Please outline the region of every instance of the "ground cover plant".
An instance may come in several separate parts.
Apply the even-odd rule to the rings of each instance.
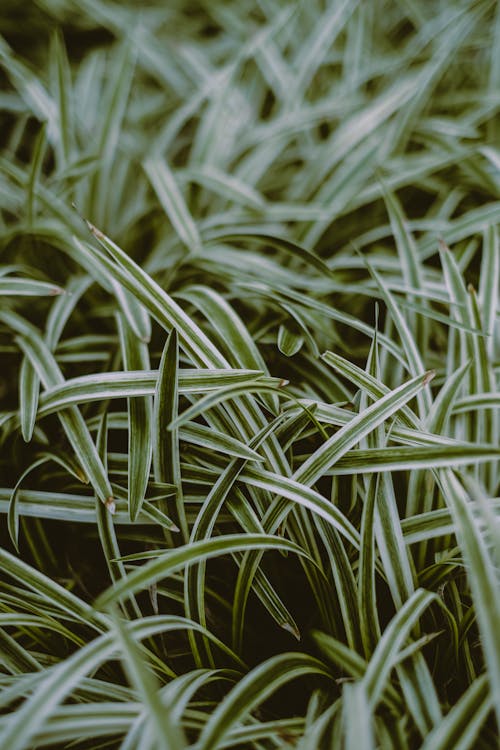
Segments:
[[[0,16],[1,121],[0,370],[0,747],[147,750],[254,748],[439,750],[498,747],[500,716],[499,278],[500,160],[500,10],[492,1],[286,0],[120,3],[101,0],[42,0],[21,4],[4,0]]]

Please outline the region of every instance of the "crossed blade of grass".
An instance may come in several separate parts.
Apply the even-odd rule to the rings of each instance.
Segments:
[[[353,431],[354,436],[352,439],[353,444],[358,443],[363,433],[359,431],[356,424],[356,420],[351,420],[343,429]],[[389,393],[381,400],[390,403],[391,397],[394,402],[396,406],[400,404],[399,403],[396,398]],[[412,383],[412,389],[408,390],[408,394],[405,393],[405,399],[408,400],[414,395],[415,391],[415,387]],[[123,590],[127,591],[127,593],[133,593],[133,590],[128,583],[128,580],[126,580],[126,586]],[[342,438],[342,430],[339,435],[334,436],[333,441],[336,442],[340,442],[339,437]],[[330,449],[329,443],[326,443],[326,449],[324,445],[321,449],[321,451],[324,452]],[[422,381],[419,380],[419,386],[417,383],[416,386],[417,387],[426,383],[428,379],[427,377]],[[305,473],[306,477],[308,474],[308,465],[304,470],[303,468],[301,473]],[[315,469],[311,478],[316,477],[317,473],[317,469]],[[140,575],[144,575],[146,571],[140,571]],[[382,420],[386,413],[382,411]],[[314,461],[311,461],[311,467],[314,463]],[[119,589],[115,595],[118,595]],[[376,408],[376,403],[373,407]],[[362,424],[362,421],[359,423]],[[328,457],[331,459],[331,456]]]

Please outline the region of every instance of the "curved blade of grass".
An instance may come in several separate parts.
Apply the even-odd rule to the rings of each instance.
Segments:
[[[186,741],[181,728],[172,719],[170,707],[165,706],[160,697],[158,684],[147,664],[144,663],[143,656],[127,627],[122,623],[117,615],[112,612],[111,617],[116,638],[120,646],[125,668],[130,680],[137,690],[148,714],[156,736],[156,745],[159,750],[181,750],[186,747]]]
[[[348,647],[342,642],[325,633],[315,630],[311,632],[312,638],[319,648],[322,654],[327,660],[331,664],[339,667],[355,680],[361,679],[365,673],[367,666],[367,662],[355,651]]]
[[[103,505],[96,495],[95,509],[98,532],[103,551],[112,583],[126,577],[126,572],[124,564],[119,559],[121,554],[111,514],[107,513]],[[97,437],[97,448],[103,464],[107,468],[107,439],[108,435],[107,424],[107,416],[105,411],[100,421]],[[137,617],[141,617],[141,612],[133,595],[125,604],[124,609],[128,613],[130,618]]]
[[[73,277],[67,284],[67,295],[60,297],[52,306],[47,319],[45,339],[49,347],[53,352],[59,340],[65,325],[80,298],[92,283],[91,279],[85,277],[81,278]],[[24,358],[20,373],[20,403],[21,427],[23,436],[26,441],[31,440],[35,422],[39,396],[39,378],[29,360]]]
[[[179,723],[193,694],[201,687],[216,679],[224,679],[224,674],[216,670],[193,670],[193,671],[175,678],[161,690],[161,701],[168,706],[172,705],[171,717],[174,722]],[[137,717],[120,746],[119,750],[135,750],[139,747],[143,747],[144,739],[141,735],[144,731],[145,717],[143,712]]]
[[[106,632],[105,634],[93,640],[64,660],[46,671],[43,678],[32,695],[27,698],[0,729],[0,742],[13,750],[24,750],[32,738],[54,712],[63,699],[74,690],[86,675],[117,654],[116,636],[114,632]],[[130,635],[141,640],[157,633],[199,626],[183,618],[172,616],[158,616],[137,621],[130,624]]]
[[[306,308],[314,310],[328,318],[336,321],[362,333],[372,339],[375,332],[373,327],[346,312],[340,311],[330,305],[320,302],[309,295],[303,294],[293,289],[275,285],[275,288],[268,287],[263,284],[238,282],[238,286],[249,291],[254,291],[258,290],[260,294],[264,294],[274,299],[281,299],[285,302],[297,302]],[[377,335],[381,345],[407,368],[407,362],[400,346],[389,337],[381,333]]]
[[[40,179],[40,175],[42,170],[47,144],[47,126],[44,122],[37,136],[33,150],[33,154],[27,190],[27,210],[28,226],[32,225],[36,209],[36,192]]]
[[[3,572],[16,579],[24,586],[39,594],[53,608],[66,613],[71,619],[79,621],[95,629],[103,631],[108,619],[99,613],[94,612],[89,605],[53,580],[26,563],[0,548],[0,561]]]
[[[263,457],[242,442],[225,434],[214,428],[196,423],[191,423],[182,427],[179,433],[181,441],[190,445],[196,446],[198,450],[193,451],[198,455],[211,456],[217,464],[221,457],[215,457],[213,452],[231,456],[245,458],[252,461],[264,461]],[[109,424],[110,429],[122,430],[127,429],[127,415],[122,412],[114,412],[110,415]],[[96,419],[89,419],[88,424],[91,431],[96,428]],[[165,487],[165,483],[158,483],[160,490]],[[310,420],[306,412],[306,421]],[[173,489],[173,485],[168,485],[169,489]]]
[[[287,239],[270,235],[263,233],[252,232],[244,233],[234,233],[212,234],[209,238],[209,242],[227,243],[231,241],[254,241],[268,245],[282,251],[291,256],[299,259],[319,272],[327,278],[332,276],[332,272],[322,259],[318,256],[297,244]]]
[[[450,299],[455,305],[453,310],[454,314],[461,322],[469,324],[474,322],[470,319],[469,310],[469,301],[465,285],[459,268],[454,258],[452,253],[445,243],[441,241],[439,245],[440,258],[446,286]],[[460,332],[459,334],[460,344],[459,359],[456,363],[456,355],[453,347],[448,347],[448,371],[451,372],[457,369],[457,365],[461,365],[468,361],[472,361],[474,356],[473,342],[472,337]],[[469,384],[473,387],[474,367],[470,372]]]
[[[127,398],[154,395],[157,383],[157,371],[144,371],[128,372],[118,371],[118,372],[81,376],[50,387],[40,395],[38,413],[39,417],[54,413],[75,404],[118,398]],[[203,394],[230,385],[245,383],[253,376],[255,381],[264,380],[260,372],[229,370],[181,370],[179,378],[179,390],[182,395],[189,393]],[[11,422],[11,428],[16,425],[16,414],[6,414],[0,422],[4,428]],[[267,381],[276,382],[272,378]]]
[[[164,555],[147,563],[137,570],[129,574],[126,579],[105,592],[96,601],[96,606],[100,608],[127,595],[134,593],[171,574],[189,564],[198,562],[225,554],[250,549],[276,549],[290,552],[294,552],[300,556],[307,556],[306,552],[295,544],[278,537],[262,534],[234,534],[195,542],[171,551]]]
[[[130,94],[136,61],[136,53],[131,39],[128,35],[123,37],[123,41],[116,47],[114,53],[107,61],[106,87],[99,104],[99,118],[95,121],[98,129],[96,134],[97,150],[99,157],[99,169],[89,182],[88,199],[91,214],[101,223],[106,222],[106,214],[109,204],[109,187],[117,149],[122,129],[125,112]]]
[[[180,439],[185,442],[205,448],[210,451],[215,451],[220,452],[226,455],[238,457],[254,461],[262,461],[263,457],[242,442],[212,428],[199,424],[193,422],[185,425],[179,430]]]
[[[327,351],[321,355],[321,359],[338,372],[348,379],[359,388],[366,391],[370,395],[372,399],[378,399],[390,392],[390,389],[377,378],[343,357],[331,351]],[[419,429],[420,423],[417,417],[409,407],[403,406],[398,413],[397,418],[409,427]]]
[[[44,726],[39,728],[32,739],[38,748],[71,743],[75,741],[96,743],[100,739],[103,744],[110,737],[120,735],[128,730],[139,710],[137,702],[124,700],[113,702],[103,700],[98,702],[61,707],[55,710]]]
[[[404,697],[409,711],[422,736],[426,736],[434,727],[439,725],[442,719],[442,713],[438,694],[429,668],[425,659],[420,650],[424,646],[438,634],[432,634],[413,641],[400,655],[400,662],[396,666],[396,670]]]
[[[478,208],[471,209],[455,219],[450,220],[447,225],[446,234],[447,243],[451,245],[459,242],[476,234],[481,234],[487,228],[498,224],[500,213],[500,201],[486,203]],[[422,260],[429,258],[436,254],[436,238],[433,232],[431,236],[422,240],[419,244],[419,250]]]
[[[390,447],[378,449],[352,450],[335,464],[327,473],[331,475],[346,475],[360,473],[407,470],[422,468],[428,469],[438,467],[482,463],[500,458],[500,448],[489,444],[480,445],[469,443],[457,443],[456,445],[434,446],[430,454],[428,446],[417,447],[411,446]]]
[[[458,414],[474,410],[477,410],[485,408],[500,408],[500,395],[496,392],[487,392],[485,393],[474,394],[457,400],[453,406],[453,414]]]
[[[45,339],[50,349],[54,350],[59,341],[65,326],[79,301],[89,288],[93,282],[92,278],[85,276],[75,276],[70,278],[66,285],[66,294],[57,298],[52,305],[47,318]]]
[[[39,399],[39,379],[32,364],[26,356],[22,362],[19,374],[19,412],[22,436],[25,442],[30,442],[32,438],[35,426]]]
[[[301,310],[299,314],[296,307],[289,304],[281,303],[281,307],[291,319],[284,324],[288,329],[288,334],[294,334],[298,337],[301,336],[308,346],[313,356],[319,358],[320,354],[320,350],[313,335],[310,330],[315,330],[318,323],[318,317],[313,314],[309,311]]]
[[[405,545],[401,527],[401,521],[391,473],[382,473],[379,486],[379,494],[377,500],[375,527],[376,539],[383,567],[394,603],[398,609],[414,592],[414,569],[409,551]]]
[[[182,171],[182,176],[188,180],[196,183],[231,201],[237,202],[255,209],[264,209],[266,204],[264,198],[257,190],[233,175],[225,172],[210,164],[203,164],[192,166]]]
[[[340,535],[332,525],[315,516],[310,524],[306,513],[300,508],[300,516],[304,530],[310,528],[309,535],[316,547],[315,531],[322,542],[328,556],[328,573],[332,577],[339,604],[338,630],[345,630],[346,640],[349,647],[359,649],[361,648],[361,637],[359,623],[359,614],[357,606],[357,589],[355,576],[352,567],[352,562],[348,555]],[[311,547],[311,541],[306,546]]]
[[[65,290],[55,284],[29,279],[7,276],[0,278],[0,296],[55,296],[65,294]]]
[[[135,296],[125,289],[110,276],[110,282],[113,288],[114,295],[119,303],[125,317],[127,321],[137,338],[144,343],[149,343],[151,336],[151,322],[148,314],[142,305],[136,300]]]
[[[71,81],[71,71],[62,34],[58,30],[53,33],[49,52],[52,83],[55,91],[55,99],[57,103],[57,108],[59,131],[59,137],[56,142],[57,165],[59,170],[63,170],[69,162],[74,141],[73,115]]]
[[[42,457],[32,463],[19,477],[13,490],[9,501],[8,514],[8,529],[11,540],[17,552],[19,553],[19,511],[18,496],[21,485],[25,478],[33,471],[41,465],[47,462],[48,458],[46,457]]]
[[[354,526],[339,509],[320,494],[306,485],[291,478],[278,475],[263,469],[256,470],[252,467],[247,467],[242,472],[241,479],[250,485],[265,488],[276,495],[284,497],[312,511],[335,527],[350,543],[359,548],[360,543],[359,534]]]
[[[277,344],[281,353],[288,357],[291,357],[298,353],[302,347],[304,340],[303,336],[294,331],[288,326],[281,324],[278,331]]]
[[[58,414],[69,440],[82,467],[83,473],[93,485],[102,501],[110,512],[114,512],[114,502],[110,483],[84,420],[80,413],[75,407],[70,407]],[[20,347],[33,365],[44,385],[54,384],[53,375],[60,374],[59,370],[52,370],[47,378],[48,371],[43,370],[49,354],[47,349],[37,347],[42,341],[35,342],[17,336],[16,340]],[[40,357],[44,357],[43,365]],[[57,367],[55,360],[51,362]]]
[[[257,381],[231,385],[219,390],[207,394],[197,402],[188,408],[178,416],[169,424],[168,429],[174,430],[207,411],[217,405],[251,392],[261,393],[284,393],[291,398],[291,394],[278,390],[288,382],[278,378],[268,378],[271,382],[266,383],[263,378]]]
[[[420,514],[407,518],[402,521],[402,527],[405,538],[409,544],[419,541],[447,535],[455,533],[456,528],[451,514],[448,509],[439,509]],[[500,500],[489,498],[488,501],[491,507],[491,512],[497,516],[499,512]],[[471,502],[471,512],[480,519],[477,502]]]
[[[191,544],[201,539],[206,539],[211,537],[216,524],[218,515],[225,500],[245,465],[246,460],[237,458],[230,461],[226,469],[221,473],[208,494],[198,514],[191,533],[190,540]],[[205,582],[206,564],[203,559],[196,567],[190,566],[185,573],[184,588],[186,615],[199,621],[204,625],[206,624],[205,605]],[[274,427],[273,422],[262,429],[252,440],[250,444],[250,448],[257,448],[267,437]],[[192,638],[193,655],[200,666],[203,661],[202,655],[194,634]],[[210,650],[205,642],[206,652],[210,661],[212,661]],[[268,603],[272,603],[273,599],[272,594],[268,599]]]
[[[131,292],[150,312],[167,331],[176,328],[178,332],[180,343],[196,364],[207,367],[227,367],[228,363],[198,326],[164,290],[124,252],[98,229],[90,225],[90,230],[111,258],[89,245],[82,245],[75,239],[77,251],[82,248],[98,260],[114,278]]]
[[[128,440],[129,469],[128,474],[128,496],[129,510],[131,521],[135,521],[144,501],[151,465],[152,455],[153,405],[150,397],[128,399],[128,413],[129,417]],[[117,317],[124,366],[125,370],[148,370],[150,366],[148,349],[146,345],[138,340],[125,318]]]
[[[406,284],[418,290],[423,289],[423,273],[416,244],[407,226],[406,218],[400,202],[393,192],[384,187],[384,197],[401,264],[403,278]],[[419,319],[414,316],[410,321],[410,327],[415,330],[415,340],[419,351],[424,352],[428,349],[427,339],[428,333],[428,326],[425,320]],[[411,303],[415,303],[415,297],[409,293],[406,299]]]
[[[457,392],[462,384],[471,363],[467,362],[448,378],[435,398],[427,415],[426,424],[430,430],[439,434],[444,432]],[[408,498],[406,506],[406,515],[410,516],[428,510],[432,507],[434,492],[434,480],[430,478],[429,473],[424,471],[411,473],[408,489]],[[423,544],[419,550],[420,559],[423,560],[426,554],[427,546]],[[436,450],[440,450],[440,446],[436,446]]]
[[[500,726],[500,635],[498,627],[500,620],[500,604],[498,575],[493,561],[484,542],[484,538],[472,513],[466,492],[452,471],[442,469],[439,473],[440,484],[447,504],[450,509],[457,531],[457,535],[467,567],[467,572],[471,587],[472,598],[475,604],[477,620],[481,637],[490,687],[491,700],[495,711],[498,726]]]
[[[361,682],[351,684],[345,684],[342,691],[343,709],[343,723],[345,735],[345,744],[344,746],[346,750],[356,750],[361,747],[364,750],[375,750],[375,743],[373,733],[372,715],[364,686]]]
[[[195,223],[190,213],[172,172],[164,160],[150,158],[145,161],[143,166],[147,176],[152,185],[161,204],[179,237],[189,251],[198,252],[201,248],[201,240]]]
[[[267,577],[259,567],[255,574],[255,580],[253,585],[254,591],[270,615],[280,627],[289,632],[298,640],[300,640],[300,631],[292,615]],[[242,529],[249,533],[264,533],[264,530],[256,514],[248,503],[247,499],[236,486],[233,492],[226,499],[226,506]],[[233,643],[241,643],[243,636],[243,627],[237,636],[233,633]],[[245,556],[235,553],[233,556],[239,565]]]
[[[477,392],[482,393],[495,390],[496,386],[493,363],[489,358],[484,338],[474,337],[472,343],[474,354],[472,369],[474,373],[474,382]],[[479,442],[498,443],[499,435],[498,422],[489,411],[485,410],[477,414],[475,429],[475,439]],[[477,469],[478,475],[492,494],[496,490],[498,477],[498,466],[492,463],[488,466]],[[468,289],[470,302],[470,316],[478,326],[482,326],[482,311],[480,311],[477,296],[473,287],[469,285]]]
[[[70,523],[82,523],[91,524],[95,522],[95,507],[94,498],[89,495],[67,493],[47,492],[21,489],[18,494],[17,502],[19,515],[36,518],[58,520]],[[171,531],[179,531],[174,523],[153,504],[158,501],[158,497],[154,497],[150,500],[145,500],[138,521],[142,524],[159,524]],[[112,517],[115,524],[127,526],[131,525],[126,499],[116,497],[116,511]],[[9,510],[9,503],[13,488],[0,488],[0,513],[7,515]],[[161,498],[176,492],[162,490]]]
[[[422,750],[446,750],[452,746],[455,750],[469,750],[474,747],[480,730],[492,708],[492,703],[486,676],[483,675],[475,680],[434,730],[427,735],[422,746]]]
[[[361,536],[358,581],[358,607],[360,615],[360,629],[365,655],[370,656],[380,638],[380,626],[376,604],[375,567],[376,552],[375,547],[375,528],[374,524],[376,503],[379,482],[378,477],[371,477],[365,497],[361,526]]]
[[[359,2],[348,2],[344,1],[328,8],[326,13],[322,14],[317,20],[310,34],[299,48],[294,63],[296,74],[293,81],[291,94],[293,98],[304,99],[314,77],[321,66],[325,63],[337,37],[344,29]]]
[[[23,674],[37,671],[43,668],[40,663],[33,655],[0,627],[0,653],[4,667],[9,672],[13,674]]]
[[[463,382],[464,378],[470,367],[471,362],[466,362],[448,378],[437,395],[431,407],[427,416],[426,422],[430,430],[439,434],[444,431],[451,411],[455,411],[457,403],[456,396],[459,389]]]
[[[211,750],[220,746],[232,726],[255,707],[263,702],[280,687],[297,678],[309,675],[329,675],[322,663],[305,654],[293,653],[286,653],[271,658],[245,676],[230,692],[210,716],[201,734],[199,741],[200,750]]]
[[[421,355],[418,349],[412,332],[405,318],[401,312],[392,293],[391,293],[382,277],[376,270],[370,262],[365,257],[365,262],[368,269],[378,286],[396,328],[407,359],[409,372],[414,376],[425,369]],[[429,391],[425,390],[415,395],[419,403],[422,416],[426,414],[432,402],[432,399]]]
[[[211,288],[197,284],[182,290],[177,296],[190,302],[202,313],[218,335],[220,345],[226,353],[227,358],[234,367],[238,367],[259,370],[268,375],[267,364],[241,318],[223,296]],[[265,396],[272,412],[276,412],[278,407],[275,397],[271,396]]]
[[[330,438],[311,455],[294,474],[294,479],[308,485],[312,484],[327,471],[351,448],[374,429],[385,421],[415,396],[433,377],[433,373],[429,372],[424,375],[419,375],[385,395],[353,419]]]
[[[110,483],[84,420],[82,416],[76,407],[72,407],[58,414],[69,440],[83,468],[84,473],[92,483],[100,498],[112,512],[114,505]],[[22,336],[16,338],[19,346],[30,360],[45,387],[61,384],[65,380],[53,356],[41,338],[36,328],[16,314],[5,311],[0,311],[0,318]]]
[[[153,419],[154,423],[154,441],[153,448],[155,481],[171,483],[177,487],[175,520],[181,532],[183,541],[187,542],[189,535],[185,512],[182,488],[179,449],[179,430],[168,430],[168,426],[178,415],[178,383],[179,377],[178,356],[178,342],[176,329],[172,329],[165,344],[160,363],[154,401]]]
[[[12,84],[18,91],[21,98],[25,101],[28,108],[42,122],[46,121],[48,125],[47,132],[50,141],[53,145],[58,138],[57,106],[38,77],[25,65],[17,59],[6,41],[2,38],[0,42],[0,62]]]
[[[418,589],[412,595],[405,603],[391,621],[384,631],[380,640],[367,667],[363,682],[369,702],[373,708],[377,705],[390,673],[396,662],[400,650],[424,611],[436,598],[435,594]]]
[[[497,307],[497,295],[496,281],[500,275],[500,243],[497,229],[492,226],[486,230],[483,240],[483,250],[481,262],[479,294],[484,324],[484,330],[488,338],[486,342],[486,346],[489,356],[492,357],[494,350],[494,332]],[[500,27],[497,20],[497,27]]]

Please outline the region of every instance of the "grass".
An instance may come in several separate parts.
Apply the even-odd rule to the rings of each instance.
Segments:
[[[0,15],[1,120],[2,124],[0,258],[0,514],[0,746],[12,750],[43,748],[161,750],[241,748],[482,750],[498,747],[500,720],[499,278],[500,162],[500,11],[491,0],[348,2],[185,2],[113,3],[106,0],[40,0],[22,7],[7,0]]]

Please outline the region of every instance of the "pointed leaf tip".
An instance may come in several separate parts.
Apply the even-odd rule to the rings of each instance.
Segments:
[[[94,225],[89,221],[90,220],[85,219],[85,222],[90,232],[99,240],[100,240],[104,241],[105,237],[103,233]]]
[[[435,374],[436,374],[434,370],[429,370],[431,371],[426,372],[423,379],[423,385],[427,385],[435,376]]]
[[[285,622],[281,623],[282,630],[283,629],[291,634],[297,641],[301,641],[301,637],[300,632],[297,627],[288,622]]]
[[[113,497],[111,496],[105,500],[105,506],[108,511],[112,514],[114,514],[116,510],[116,505]]]
[[[82,468],[78,467],[76,472],[78,477],[82,483],[87,484],[89,484],[90,480],[86,473],[84,472]]]

